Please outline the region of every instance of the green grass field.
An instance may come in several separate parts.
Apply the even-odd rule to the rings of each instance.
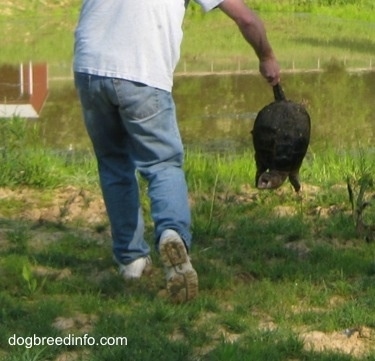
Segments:
[[[283,70],[304,69],[315,69],[334,59],[344,62],[350,68],[365,68],[372,67],[374,42],[373,29],[375,19],[374,4],[370,0],[356,1],[301,1],[283,0],[276,3],[272,1],[248,1],[260,15],[266,26],[268,34]],[[8,2],[0,12],[0,31],[7,36],[3,38],[0,63],[17,63],[22,60],[46,61],[50,64],[51,76],[69,75],[73,49],[73,33],[78,18],[80,1],[68,0],[63,3],[34,1],[25,3],[21,1]],[[176,72],[244,71],[257,71],[258,63],[253,52],[237,30],[235,25],[218,10],[204,15],[199,7],[192,3],[188,10],[184,24],[185,35],[182,47],[181,59]]]
[[[2,132],[15,135],[2,150],[0,169],[0,271],[2,279],[0,294],[0,360],[156,360],[373,360],[375,323],[373,304],[375,271],[374,232],[369,228],[355,228],[356,214],[366,202],[370,205],[361,213],[365,226],[374,225],[374,154],[362,152],[356,156],[331,150],[307,157],[301,171],[303,191],[297,196],[288,183],[275,192],[260,192],[253,187],[254,165],[252,152],[219,155],[187,150],[185,165],[192,209],[194,243],[192,258],[200,277],[200,296],[187,305],[172,305],[165,296],[163,274],[157,253],[153,252],[153,272],[138,282],[124,282],[117,273],[111,258],[110,231],[99,189],[93,155],[78,156],[56,153],[39,146],[33,134],[22,121],[16,119],[2,124]],[[145,196],[146,184],[141,180],[142,202],[146,215],[147,238],[151,245],[153,228],[149,213],[149,202]],[[71,342],[74,335],[76,344],[37,345],[43,337]],[[348,195],[347,179],[351,185],[353,205]],[[113,345],[101,345],[102,338]],[[96,342],[92,347],[83,341]]]

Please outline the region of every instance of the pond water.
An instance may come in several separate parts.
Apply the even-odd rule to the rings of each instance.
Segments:
[[[182,137],[186,147],[198,147],[209,151],[232,152],[252,148],[251,131],[257,112],[272,100],[273,95],[271,87],[257,74],[214,75],[202,76],[176,76],[173,90]],[[364,149],[374,148],[375,140],[375,72],[348,73],[338,67],[328,71],[316,73],[312,72],[286,74],[282,74],[282,82],[287,98],[305,104],[312,118],[312,134],[310,148],[314,151],[328,147],[343,149],[360,147]],[[81,110],[72,80],[59,80],[49,79],[49,94],[38,120],[41,126],[41,135],[45,140],[47,145],[61,150],[71,148],[78,150],[90,149],[90,143],[82,122]]]

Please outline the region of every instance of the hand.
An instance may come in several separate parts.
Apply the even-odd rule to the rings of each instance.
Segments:
[[[267,81],[271,86],[273,86],[279,83],[280,79],[280,68],[275,58],[271,57],[273,58],[269,58],[261,60],[260,61],[259,66],[259,70],[261,74]]]

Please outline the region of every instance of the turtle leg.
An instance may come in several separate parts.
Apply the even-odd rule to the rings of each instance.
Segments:
[[[260,176],[266,171],[267,171],[268,168],[261,160],[257,155],[255,155],[256,167],[255,185],[257,188]]]
[[[295,170],[297,171],[290,172],[289,175],[289,180],[290,182],[294,188],[296,192],[299,192],[301,187],[299,180],[299,170]]]

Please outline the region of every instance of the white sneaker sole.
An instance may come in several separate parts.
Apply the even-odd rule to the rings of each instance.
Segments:
[[[173,303],[181,303],[186,302],[194,298],[198,295],[198,277],[196,272],[192,266],[183,241],[177,237],[172,235],[161,240],[159,248],[161,259],[167,271],[167,290]]]

